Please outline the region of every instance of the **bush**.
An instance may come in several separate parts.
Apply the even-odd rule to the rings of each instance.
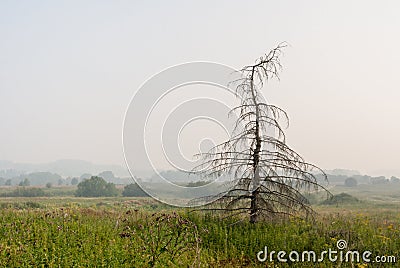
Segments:
[[[83,181],[78,184],[78,188],[75,193],[75,196],[80,197],[95,197],[106,196],[104,197],[111,196],[116,196],[118,195],[118,191],[113,183],[107,183],[103,178],[95,176],[92,176],[91,178]]]
[[[123,222],[123,228],[119,235],[122,239],[129,239],[134,242],[133,249],[135,256],[132,267],[195,267],[199,260],[199,248],[201,241],[196,224],[174,212],[173,214],[159,213],[155,213],[150,216],[134,220],[134,218],[126,218]],[[188,266],[188,262],[192,264]]]
[[[186,186],[187,187],[199,187],[204,186],[212,182],[213,181],[204,181],[200,180],[200,181],[193,182],[189,182]]]
[[[11,192],[1,194],[2,197],[39,197],[46,196],[46,193],[40,188],[32,188],[18,187],[18,188]]]
[[[351,177],[349,179],[348,177],[345,181],[345,186],[350,187],[356,187],[358,183],[356,179]]]
[[[19,186],[30,186],[30,182],[29,179],[25,178],[24,180],[19,183]]]
[[[342,194],[334,195],[330,198],[326,200],[321,203],[323,205],[330,205],[347,204],[351,204],[360,202],[357,198],[350,195],[346,193],[340,193]]]
[[[134,183],[130,184],[125,186],[123,191],[122,194],[125,197],[148,197],[147,193],[142,190],[142,188],[140,188],[138,184]]]
[[[20,202],[8,203],[1,203],[0,205],[0,209],[31,209],[42,208],[44,207],[40,204],[36,202],[28,201],[29,202],[18,203]]]
[[[79,182],[78,178],[74,178],[76,177],[72,178],[71,183],[71,185],[77,185]]]

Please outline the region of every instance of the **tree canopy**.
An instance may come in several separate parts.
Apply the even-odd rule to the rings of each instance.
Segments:
[[[132,183],[125,186],[123,191],[122,194],[125,197],[148,197],[147,193],[142,190],[137,183]]]
[[[108,183],[102,178],[97,176],[93,176],[89,179],[84,180],[77,185],[77,189],[75,193],[75,196],[82,197],[89,197],[112,196],[116,196],[118,195],[118,191],[113,183]]]

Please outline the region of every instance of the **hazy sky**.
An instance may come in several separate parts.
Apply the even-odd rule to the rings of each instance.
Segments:
[[[291,44],[285,51],[281,81],[272,83],[262,90],[267,99],[285,109],[291,118],[291,127],[287,130],[288,143],[310,161],[325,169],[346,168],[369,172],[386,169],[400,170],[400,105],[400,77],[399,73],[400,53],[400,3],[395,1],[196,1],[94,1],[8,1],[2,0],[0,6],[0,159],[22,162],[44,162],[68,158],[87,160],[98,163],[123,164],[122,141],[122,126],[125,111],[134,93],[146,79],[165,68],[184,62],[200,60],[222,63],[237,68],[250,63],[283,40]]]

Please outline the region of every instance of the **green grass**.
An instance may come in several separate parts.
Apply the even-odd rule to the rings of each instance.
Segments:
[[[377,203],[393,203],[400,206],[400,193],[398,184],[392,185],[394,184],[362,184],[355,186],[357,187],[336,186],[331,190],[334,194],[338,194],[344,192],[356,197],[357,198],[368,202]]]
[[[28,198],[0,199],[0,267],[189,267],[313,267],[312,263],[302,262],[287,264],[276,262],[259,263],[255,255],[266,246],[271,250],[299,251],[310,250],[321,252],[329,248],[336,249],[336,242],[340,239],[345,239],[348,243],[348,248],[361,251],[369,250],[373,252],[373,256],[389,254],[400,258],[400,212],[398,206],[364,203],[358,207],[348,205],[338,206],[319,206],[315,207],[319,214],[314,222],[295,219],[290,221],[261,223],[253,225],[245,221],[235,224],[231,221],[221,219],[219,214],[208,214],[200,212],[190,212],[186,209],[176,209],[156,202],[148,198],[99,198],[48,197],[44,198]],[[315,267],[375,267],[379,267],[376,263],[365,266],[358,264],[331,262],[326,260]],[[381,267],[396,266],[387,264]]]

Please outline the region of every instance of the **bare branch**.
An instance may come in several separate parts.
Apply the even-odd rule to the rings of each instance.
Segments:
[[[206,177],[218,177],[222,175],[229,176],[230,188],[216,196],[198,198],[192,202],[211,200],[216,200],[201,210],[223,211],[234,217],[244,213],[248,214],[252,223],[265,219],[273,219],[277,217],[288,217],[303,214],[307,216],[315,214],[304,195],[306,192],[322,190],[330,193],[326,188],[320,185],[313,171],[320,172],[327,181],[325,173],[318,167],[305,161],[301,156],[286,144],[286,137],[281,122],[285,124],[286,129],[289,125],[289,119],[287,113],[275,105],[267,104],[260,94],[259,90],[267,81],[273,78],[279,79],[279,73],[282,68],[280,61],[281,52],[288,44],[282,43],[255,61],[255,64],[246,66],[240,70],[244,78],[232,81],[236,86],[236,94],[241,100],[241,104],[233,109],[228,116],[238,114],[231,138],[225,142],[215,146],[206,153],[196,155],[202,158],[202,163],[193,169],[192,173],[197,173]]]

